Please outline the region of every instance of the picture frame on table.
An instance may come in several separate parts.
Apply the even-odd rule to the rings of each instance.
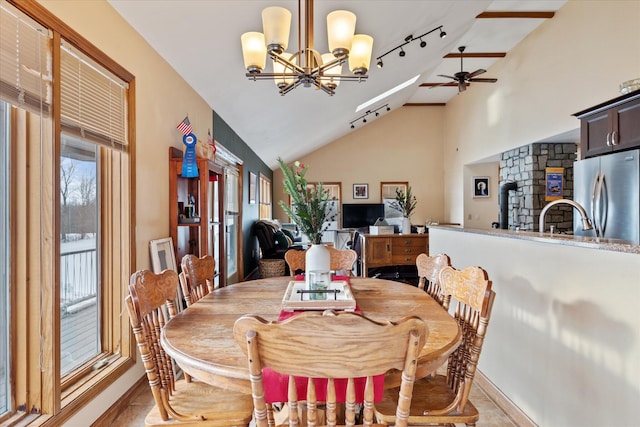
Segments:
[[[157,274],[167,269],[168,269],[178,272],[173,243],[171,236],[166,238],[163,238],[151,240],[149,244],[150,248],[151,261],[153,272]]]
[[[368,184],[361,183],[359,184],[353,184],[353,199],[367,199],[369,198],[368,191]]]
[[[473,178],[473,198],[486,198],[490,197],[490,178],[487,176],[477,176]]]

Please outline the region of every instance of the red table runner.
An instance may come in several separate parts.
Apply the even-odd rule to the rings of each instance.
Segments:
[[[265,399],[267,403],[286,402],[287,398],[288,376],[280,374],[269,368],[263,368],[263,382],[265,390]],[[346,395],[347,379],[334,379],[337,402],[345,402]],[[374,376],[374,400],[377,402],[382,398],[384,390],[384,374]],[[308,380],[309,379],[296,377],[295,379],[298,398],[300,400],[305,400]],[[317,401],[326,401],[326,379],[315,379]],[[356,403],[364,401],[364,390],[366,378],[355,378]],[[286,311],[282,310],[278,318],[278,322],[284,320],[303,311]],[[345,281],[349,284],[349,276],[333,276],[332,281]],[[295,281],[304,280],[304,276],[295,276]],[[355,313],[361,313],[356,304]]]

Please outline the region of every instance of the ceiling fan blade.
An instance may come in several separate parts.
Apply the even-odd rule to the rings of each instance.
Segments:
[[[470,82],[478,82],[493,83],[497,82],[497,79],[495,78],[476,78],[472,79],[469,79]]]
[[[466,85],[464,81],[460,81],[458,85],[459,92],[467,91],[466,90]]]
[[[434,84],[430,84],[428,85],[429,89],[432,89],[437,87],[448,86],[453,86],[456,84],[452,82],[446,82],[444,83]]]
[[[485,73],[487,71],[484,69],[479,69],[475,71],[471,73],[470,73],[467,75],[467,79],[473,78],[478,75]]]
[[[444,75],[439,75],[437,76],[448,78],[455,80],[456,80],[456,78],[452,76]]]

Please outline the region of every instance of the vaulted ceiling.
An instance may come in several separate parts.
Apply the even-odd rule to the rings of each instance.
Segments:
[[[488,70],[477,77],[492,78],[491,65],[502,58],[541,23],[550,18],[567,0],[473,0],[316,0],[315,5],[315,48],[322,53],[327,51],[325,16],[335,9],[348,9],[357,15],[356,33],[370,34],[374,40],[372,59],[367,81],[361,82],[341,82],[333,97],[312,88],[298,87],[283,97],[272,81],[251,81],[246,78],[240,42],[241,34],[248,31],[262,31],[261,11],[265,6],[276,5],[286,7],[293,13],[289,46],[297,46],[298,1],[292,0],[281,1],[231,0],[164,0],[148,1],[108,0],[111,4],[269,166],[275,168],[278,156],[289,162],[385,116],[387,105],[392,109],[413,105],[444,104],[459,93],[458,83],[438,75],[452,76],[461,70],[459,46],[465,46],[463,71]],[[405,88],[357,111],[358,106],[417,76],[416,80]],[[442,40],[437,30],[422,38],[427,45],[421,48],[419,39],[405,44],[409,36],[416,37],[441,26],[448,36]],[[384,66],[377,68],[375,59],[381,56]],[[493,83],[471,83],[466,90],[473,90],[473,85]],[[364,115],[368,124],[361,122]]]

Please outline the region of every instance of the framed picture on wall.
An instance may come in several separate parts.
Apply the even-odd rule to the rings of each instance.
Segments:
[[[369,198],[368,191],[368,184],[353,184],[353,198],[356,199],[367,199]]]
[[[490,197],[489,177],[484,176],[482,177],[473,177],[473,190],[474,198],[485,198]]]

